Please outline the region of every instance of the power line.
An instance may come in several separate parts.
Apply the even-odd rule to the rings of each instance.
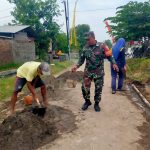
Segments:
[[[106,10],[117,9],[115,8],[105,8],[103,9],[97,9],[89,10],[77,11],[75,11],[79,13],[84,12],[97,11]]]
[[[76,11],[77,13],[88,12],[97,11],[106,10],[117,9],[115,8],[106,8],[104,9],[99,9],[87,10],[80,11]],[[1,20],[9,17],[13,17],[10,15],[8,16],[0,17]],[[10,9],[10,8],[9,7],[9,9]],[[0,12],[1,12],[1,11],[0,10]]]

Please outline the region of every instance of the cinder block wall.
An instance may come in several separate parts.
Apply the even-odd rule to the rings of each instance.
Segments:
[[[12,51],[13,51],[14,62],[23,62],[35,60],[35,46],[34,42],[30,42],[26,41],[22,42],[16,41],[14,39],[13,43],[13,47]]]
[[[0,65],[2,65],[14,62],[16,63],[20,63],[28,61],[32,61],[36,59],[35,50],[35,44],[33,40],[31,40],[28,38],[26,33],[19,33],[15,35],[15,38],[11,39],[0,38]]]
[[[15,36],[15,37],[12,44],[12,50],[13,54],[14,62],[23,62],[35,60],[36,56],[35,55],[35,45],[34,41],[31,41],[27,36],[25,33],[20,33],[16,35]]]
[[[4,38],[0,39],[0,65],[9,64],[7,63],[12,63],[13,61],[12,46],[12,40],[6,39],[2,39]]]

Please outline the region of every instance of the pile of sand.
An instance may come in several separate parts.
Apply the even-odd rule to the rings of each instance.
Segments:
[[[0,149],[3,150],[34,150],[42,146],[51,142],[55,139],[58,138],[60,133],[69,132],[73,131],[76,127],[75,122],[75,117],[73,113],[69,110],[56,106],[49,106],[46,111],[44,118],[39,117],[36,115],[32,114],[32,112],[26,109],[21,112],[17,112],[17,114],[13,116],[10,116],[4,120],[0,126]]]
[[[53,113],[51,113],[51,116],[49,122],[46,122],[41,118],[35,115],[28,111],[24,111],[20,113],[19,113],[14,116],[10,116],[4,120],[0,126],[0,145],[2,149],[3,150],[30,150],[32,149],[33,150],[42,145],[44,141],[48,138],[49,138],[49,142],[55,139],[57,136],[56,128],[54,123],[52,123],[54,118]]]

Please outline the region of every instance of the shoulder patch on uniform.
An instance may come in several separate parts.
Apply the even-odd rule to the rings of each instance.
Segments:
[[[121,51],[125,48],[123,47],[119,50]]]

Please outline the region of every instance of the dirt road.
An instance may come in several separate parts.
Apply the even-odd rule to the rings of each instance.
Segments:
[[[65,94],[59,100],[55,101],[50,101],[51,105],[56,105],[71,110],[76,116],[76,121],[77,129],[71,132],[67,133],[61,133],[60,131],[61,136],[53,142],[44,146],[44,147],[37,149],[40,150],[143,150],[142,146],[138,144],[138,140],[142,137],[137,127],[142,125],[145,120],[142,114],[142,110],[138,109],[135,105],[134,106],[124,93],[119,92],[115,95],[111,94],[110,84],[110,80],[109,63],[105,63],[105,82],[102,96],[102,100],[100,104],[101,108],[101,112],[95,112],[93,106],[94,105],[90,106],[88,110],[83,112],[81,109],[83,102],[81,90],[81,85],[79,82],[75,88],[70,89],[64,86]],[[93,95],[94,86],[92,83],[92,88],[91,90],[92,94],[91,98],[92,104],[94,104]]]

